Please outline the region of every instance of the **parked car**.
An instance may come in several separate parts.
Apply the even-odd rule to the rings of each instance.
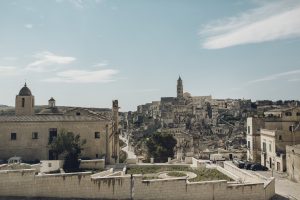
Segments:
[[[246,162],[244,166],[244,169],[250,170],[251,166],[255,163],[250,162]]]
[[[1,164],[5,164],[8,163],[4,160],[0,160],[0,166]]]
[[[256,163],[252,165],[250,169],[253,171],[267,171],[268,169],[268,168],[258,163]]]
[[[241,160],[238,160],[234,159],[233,162],[238,168],[244,168],[245,164],[245,162]]]

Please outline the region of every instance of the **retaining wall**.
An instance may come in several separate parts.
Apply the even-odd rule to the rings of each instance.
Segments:
[[[167,179],[147,180],[143,180],[141,175],[129,176],[131,175],[108,177],[92,177],[90,173],[62,174],[40,175],[35,175],[34,170],[13,170],[9,171],[0,171],[0,196],[14,196],[37,197],[75,198],[119,199],[139,199],[143,200],[162,199],[172,199],[176,200],[183,199],[191,200],[195,199],[202,200],[212,199],[210,200],[243,199],[269,199],[272,195],[274,191],[272,189],[274,182],[270,182],[265,188],[263,183],[241,184],[236,184],[228,183],[224,180],[216,181],[211,181],[192,183],[182,178]]]

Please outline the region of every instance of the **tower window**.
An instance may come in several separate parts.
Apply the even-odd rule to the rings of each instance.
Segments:
[[[25,107],[25,98],[22,98],[22,107]]]
[[[33,132],[32,135],[32,139],[38,139],[38,132]]]
[[[17,137],[16,133],[11,133],[11,140],[16,140],[17,138]]]
[[[79,116],[82,114],[80,112],[76,112],[76,115]]]
[[[95,138],[98,139],[100,138],[100,132],[95,132]]]

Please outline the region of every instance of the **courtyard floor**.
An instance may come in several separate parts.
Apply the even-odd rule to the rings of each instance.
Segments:
[[[275,191],[277,195],[276,196],[274,199],[285,199],[300,200],[300,183],[296,183],[288,179],[286,173],[280,173],[274,172],[273,175],[275,178]],[[270,171],[258,171],[256,172],[266,177],[270,177],[272,176],[272,172]],[[253,173],[253,171],[249,170],[246,171]]]

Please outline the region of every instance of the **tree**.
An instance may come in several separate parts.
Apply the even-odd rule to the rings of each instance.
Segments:
[[[66,132],[65,130],[61,130],[61,131],[55,139],[49,144],[50,148],[57,156],[58,157],[64,157],[64,167],[63,165],[64,170],[68,172],[73,171],[78,171],[79,167],[79,163],[80,164],[78,160],[82,150],[83,150],[82,146],[86,143],[86,140],[80,140],[80,135],[74,135],[74,133],[70,132]]]
[[[148,156],[155,158],[156,161],[161,162],[166,162],[169,156],[170,157],[174,157],[174,147],[176,146],[177,142],[175,138],[170,134],[153,133],[146,141],[146,145],[148,150]]]

